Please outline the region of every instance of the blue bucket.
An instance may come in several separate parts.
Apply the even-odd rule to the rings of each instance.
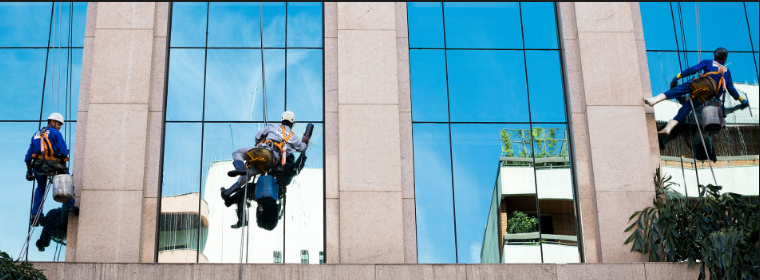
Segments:
[[[256,185],[255,198],[257,200],[268,197],[276,201],[278,200],[278,195],[279,187],[276,180],[273,176],[269,175],[264,175],[259,178]]]

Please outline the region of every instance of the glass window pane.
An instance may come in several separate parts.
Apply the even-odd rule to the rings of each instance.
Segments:
[[[309,144],[309,148],[306,153],[306,159],[305,166],[287,187],[284,203],[285,211],[282,220],[286,229],[285,236],[285,263],[301,263],[300,250],[308,251],[313,257],[306,259],[307,263],[316,264],[320,263],[319,258],[315,256],[320,252],[324,252],[324,229],[323,225],[324,181],[324,125],[316,122]],[[295,125],[292,132],[301,137],[305,131],[307,124],[302,122]],[[263,255],[268,255],[268,260],[272,260],[273,250],[263,250]],[[299,158],[301,154],[295,153],[294,158]]]
[[[456,256],[453,205],[451,162],[448,124],[413,124],[413,138],[415,163],[415,186],[417,231],[418,263],[456,263]]]
[[[760,21],[758,14],[760,13],[760,9],[759,5],[760,3],[756,2],[744,2],[746,14],[745,16],[748,22],[751,35],[752,41],[754,47],[754,51],[757,51],[760,47],[760,33],[759,29]]]
[[[499,263],[542,263],[541,249],[538,245],[540,239],[539,230],[539,216],[537,211],[535,173],[532,151],[530,127],[526,125],[516,126],[512,125],[499,129],[499,140],[501,147],[495,191],[498,198],[491,203],[496,203],[498,211],[499,230],[498,239],[502,254]]]
[[[300,122],[313,121],[322,121],[323,111],[323,76],[322,49],[292,49],[288,51],[287,63],[288,67],[287,76],[287,99],[286,110],[293,111],[296,115],[296,120]]]
[[[260,6],[259,2],[226,2],[222,3],[216,2],[209,3],[208,47],[261,47],[260,39]]]
[[[322,47],[322,2],[288,2],[287,15],[287,47]]]
[[[699,2],[697,4],[699,9],[701,41],[701,49],[705,51],[711,52],[720,47],[724,47],[731,51],[752,51],[751,41],[749,37],[747,22],[747,15],[744,10],[744,4],[737,2]],[[690,4],[682,3],[682,13],[684,16],[684,22],[695,22],[695,4]],[[714,19],[716,11],[720,11],[720,24],[716,24]],[[697,44],[688,47],[689,50],[697,50]],[[720,39],[716,39],[712,34],[721,34]],[[692,35],[688,32],[692,29],[687,29],[687,36]],[[698,34],[695,31],[693,36],[695,39]],[[691,17],[691,21],[686,20]]]
[[[578,242],[577,219],[575,213],[574,192],[569,150],[568,133],[566,125],[533,125],[533,139],[537,193],[539,201],[539,216],[540,241],[544,263],[580,263],[580,254],[578,248]]]
[[[639,2],[646,46],[646,50],[677,50],[675,30],[673,27],[673,20],[671,8],[669,3],[657,2]]]
[[[14,2],[12,3],[0,3],[0,35],[0,47],[43,47],[47,46],[50,33],[52,3],[48,2]]]
[[[261,49],[210,49],[208,53],[208,63],[206,76],[205,121],[263,121],[263,91],[261,69]],[[284,103],[284,95],[276,91],[275,83],[269,82],[267,93],[267,109]],[[272,60],[267,59],[267,62],[272,61],[276,62],[269,65],[267,72],[278,70],[277,64],[284,64],[281,50],[273,50],[264,54],[268,56],[272,54]],[[271,77],[276,79],[283,74],[268,73]],[[271,110],[270,116],[275,115],[279,118],[278,110]],[[274,61],[277,57],[280,61]]]
[[[451,141],[453,165],[455,212],[458,259],[460,263],[481,263],[480,253],[483,249],[483,243],[484,231],[487,224],[493,189],[496,182],[501,159],[504,150],[501,139],[501,130],[509,128],[528,128],[528,125],[486,124],[451,124]]]
[[[60,53],[55,49],[51,49],[49,54],[47,74],[45,85],[44,101],[42,102],[43,110],[43,121],[51,112],[58,112],[62,114],[65,120],[76,120],[77,114],[81,73],[82,49],[75,49],[62,49]],[[69,50],[71,51],[71,60],[69,60]],[[70,69],[67,65],[71,66]]]
[[[10,122],[0,123],[3,135],[0,139],[0,166],[5,167],[0,170],[0,174],[4,177],[5,186],[1,192],[3,197],[10,198],[0,205],[0,211],[4,212],[3,225],[0,229],[0,247],[14,259],[18,258],[19,251],[24,243],[27,236],[34,183],[26,181],[23,175],[27,172],[23,161],[33,135],[40,125],[36,122],[16,123]],[[33,239],[29,252],[37,251],[34,242],[38,239]],[[52,250],[48,250],[48,255],[52,255]],[[56,204],[60,203],[48,203],[51,205]],[[43,260],[53,260],[49,258]]]
[[[74,8],[72,13],[71,4],[68,2],[55,2],[54,6],[52,28],[49,45],[51,47],[67,47],[70,45],[74,47],[82,47],[84,39],[85,26],[87,6],[87,2],[80,2],[74,3]],[[70,27],[69,21],[71,17],[73,12],[73,19],[72,37],[69,39],[69,31]],[[71,45],[69,42],[71,39]]]
[[[206,44],[206,28],[208,3],[202,2],[174,2],[172,6],[171,47],[204,47]]]
[[[560,56],[558,51],[526,51],[526,56],[531,109],[532,122],[565,122],[566,118],[565,107],[565,103]]]
[[[264,47],[285,47],[286,11],[285,2],[267,2],[263,3],[264,25]]]
[[[3,94],[0,94],[0,102],[2,109],[0,112],[0,119],[7,120],[39,120],[43,88],[43,83],[45,76],[45,63],[46,49],[0,49],[0,70],[0,82],[3,86]]]
[[[669,83],[680,71],[678,55],[676,52],[647,52],[647,59],[651,85],[652,89],[652,96],[662,93],[670,89]]]
[[[442,9],[441,2],[410,2],[407,6],[409,37],[409,42],[410,48],[444,48]]]
[[[171,49],[169,60],[168,88],[166,110],[166,120],[171,121],[201,121],[203,112],[204,69],[205,51],[201,49]]]
[[[525,48],[544,49],[558,49],[556,16],[555,15],[555,4],[548,2],[520,2],[521,7],[523,27],[523,32],[525,43]]]
[[[485,2],[477,3],[459,2],[457,3],[444,3],[445,33],[447,48],[505,48],[518,49],[523,48],[519,3],[505,3]]]
[[[433,121],[448,122],[448,97],[446,79],[446,67],[445,50],[411,50],[410,55],[412,114],[414,121]]]
[[[447,50],[448,65],[450,117],[452,122],[525,122],[529,121],[525,69],[523,51],[493,51]]]
[[[165,137],[163,171],[163,180],[161,190],[161,210],[159,220],[158,262],[196,262],[198,253],[198,241],[199,228],[208,227],[208,207],[199,206],[200,199],[201,129],[201,123],[165,123]]]

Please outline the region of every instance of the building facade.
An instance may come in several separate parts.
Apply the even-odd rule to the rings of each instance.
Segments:
[[[649,277],[657,267],[634,266],[606,267],[552,265],[578,263],[640,263],[647,259],[623,244],[630,214],[651,204],[655,191],[651,178],[658,167],[673,178],[682,194],[696,197],[698,184],[717,183],[756,202],[758,197],[758,3],[577,3],[288,3],[52,3],[3,4],[0,8],[0,66],[4,83],[0,119],[3,131],[0,160],[9,183],[2,195],[22,198],[3,205],[5,227],[0,230],[0,250],[31,261],[78,263],[232,263],[421,264],[544,263],[555,278],[585,270]],[[225,173],[232,169],[232,151],[255,145],[255,132],[269,124],[279,125],[281,113],[287,109],[296,113],[295,135],[302,135],[309,122],[315,127],[307,152],[293,154],[306,160],[303,168],[278,199],[278,223],[271,231],[256,227],[256,201],[225,203],[218,190],[236,182]],[[713,49],[726,46],[735,85],[751,107],[742,109],[728,96],[726,126],[722,131],[702,137],[693,116],[668,138],[656,134],[682,105],[668,100],[650,109],[641,99],[663,92],[676,74],[703,59],[712,59]],[[21,159],[35,130],[45,126],[46,116],[56,110],[67,118],[62,132],[68,144],[80,215],[63,215],[65,208],[48,196],[42,211],[51,222],[33,230],[27,251],[17,254],[27,240],[33,183],[23,181]],[[509,267],[467,265],[435,268],[470,277]],[[717,9],[727,13],[718,28],[709,13]],[[427,274],[409,267],[384,276]],[[60,264],[40,263],[54,273],[65,270]],[[344,269],[360,274],[368,267],[351,266]],[[703,152],[700,138],[707,140],[710,151]]]

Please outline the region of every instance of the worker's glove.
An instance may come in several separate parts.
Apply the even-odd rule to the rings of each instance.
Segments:
[[[741,108],[745,108],[749,107],[749,103],[747,99],[743,99],[738,107]]]
[[[26,180],[28,181],[32,181],[36,178],[33,175],[33,173],[31,169],[29,170],[27,170],[26,176]]]
[[[302,142],[308,145],[308,143],[310,139],[310,137],[308,136],[304,136],[302,140]]]
[[[670,87],[671,89],[676,87],[677,85],[678,87],[678,77],[675,77],[670,83]]]

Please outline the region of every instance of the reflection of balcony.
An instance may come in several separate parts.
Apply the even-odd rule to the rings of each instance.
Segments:
[[[203,229],[207,229],[209,224],[208,219],[208,207],[206,202],[200,199],[199,193],[195,192],[176,196],[164,197],[161,200],[161,207],[159,231],[159,262],[194,262],[198,251],[199,228]],[[201,254],[199,257],[201,262],[207,262],[206,257]],[[201,248],[205,242],[200,242]],[[201,238],[206,236],[202,233]],[[201,202],[199,210],[199,201]]]
[[[506,234],[503,241],[504,242],[502,263],[538,263],[542,262],[541,253],[543,250],[543,262],[548,263],[573,263],[578,262],[577,236],[571,235],[538,234],[539,232],[532,232],[528,233]]]

